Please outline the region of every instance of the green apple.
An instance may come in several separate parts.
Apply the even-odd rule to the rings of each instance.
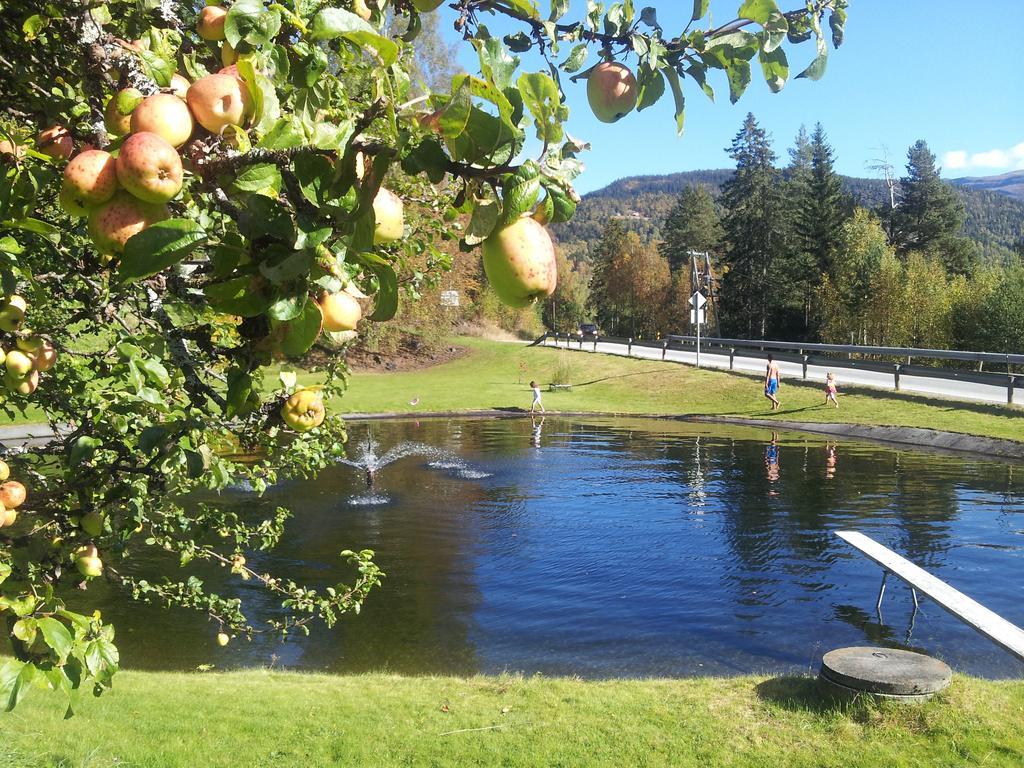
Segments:
[[[235,64],[238,59],[238,53],[226,39],[221,45],[220,56],[223,67],[227,67]]]
[[[31,357],[23,351],[19,349],[15,349],[10,351],[6,354],[5,361],[5,366],[7,371],[12,377],[21,378],[27,376],[33,369],[33,363]]]
[[[332,333],[355,330],[362,316],[362,309],[358,301],[344,290],[337,293],[325,293],[321,295],[318,302],[323,316],[323,330]]]
[[[142,102],[144,97],[140,91],[134,88],[128,88],[120,91],[110,98],[104,110],[104,121],[107,131],[115,136],[125,136],[130,130],[132,113],[138,104]]]
[[[8,464],[0,459],[0,483],[7,481],[10,476],[10,468]]]
[[[25,395],[31,395],[38,387],[40,379],[40,373],[36,370],[32,370],[26,375],[22,377],[15,376],[8,371],[4,375],[4,384],[9,392]]]
[[[181,147],[190,137],[194,129],[194,124],[191,112],[185,101],[174,93],[157,93],[147,97],[134,108],[130,120],[130,129],[133,134],[145,132],[156,133],[174,147]]]
[[[27,309],[27,305],[24,299],[18,295],[12,295],[0,302],[0,330],[10,332],[17,331],[24,319]]]
[[[150,132],[138,132],[128,137],[121,146],[116,162],[117,177],[122,187],[140,200],[150,203],[165,203],[174,198],[181,189],[183,180],[183,167],[177,151],[160,135]]]
[[[12,509],[6,509],[0,504],[0,528],[9,527],[15,524],[18,514],[16,510]]]
[[[227,646],[230,641],[230,637],[225,633],[222,632],[217,634],[217,643],[222,647]]]
[[[77,569],[81,575],[87,579],[95,578],[101,576],[103,571],[103,564],[97,549],[94,545],[90,544],[76,550],[74,554],[74,561]]]
[[[542,225],[529,216],[524,216],[494,232],[485,240],[482,247],[484,269],[491,286],[501,301],[510,306],[520,308],[551,295],[555,289],[557,281],[557,270],[554,247],[549,235]]]
[[[102,533],[105,519],[101,513],[94,511],[81,516],[79,520],[79,526],[84,532],[93,537],[98,536]]]
[[[56,362],[57,353],[52,343],[43,336],[29,336],[17,339],[17,345],[20,350],[26,353],[31,360],[35,369],[42,372],[50,370]]]
[[[227,10],[220,6],[208,5],[200,11],[197,21],[197,33],[203,39],[209,41],[220,41],[225,39],[225,25]]]
[[[404,207],[401,198],[385,188],[381,187],[374,199],[373,204],[375,219],[374,244],[387,244],[401,239],[404,233]]]
[[[323,421],[326,413],[321,394],[318,390],[308,389],[302,389],[290,396],[280,409],[280,414],[285,423],[297,432],[306,432],[319,426]]]
[[[184,101],[186,97],[187,91],[191,84],[191,83],[186,77],[176,72],[172,77],[169,87],[173,95]]]
[[[601,122],[614,123],[634,109],[637,103],[638,89],[635,77],[629,68],[616,62],[603,62],[592,69],[587,79],[587,94],[589,103],[594,114]]]

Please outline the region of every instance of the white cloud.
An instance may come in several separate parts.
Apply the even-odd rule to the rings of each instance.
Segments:
[[[968,162],[968,153],[962,149],[945,153],[942,159],[942,164],[945,169],[961,169],[966,167]]]
[[[991,170],[1011,170],[1024,169],[1024,141],[1008,149],[993,149],[980,152],[970,153],[965,150],[955,150],[946,152],[942,159],[942,164],[945,169],[950,170],[973,168]]]

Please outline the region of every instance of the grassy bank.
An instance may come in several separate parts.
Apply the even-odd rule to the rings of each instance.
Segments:
[[[112,693],[86,703],[77,717],[63,722],[57,701],[36,693],[12,714],[0,716],[0,765],[13,768],[132,766],[136,768],[271,766],[606,766],[843,766],[1019,766],[1024,758],[1024,684],[959,678],[941,698],[921,706],[826,705],[816,697],[813,680],[797,678],[768,679],[751,677],[601,682],[519,677],[415,678],[376,675],[339,677],[253,671],[227,674],[122,674]]]
[[[704,369],[675,364],[472,339],[458,339],[471,353],[453,362],[413,372],[355,374],[349,393],[335,406],[346,412],[415,412],[524,407],[531,405],[527,383],[532,378],[546,385],[560,366],[569,365],[572,391],[545,392],[543,398],[547,410],[658,414],[724,415],[785,420],[922,427],[1018,440],[1024,432],[1024,410],[841,385],[841,409],[824,408],[822,386],[784,378],[780,396],[784,408],[774,413],[768,410],[759,377]]]

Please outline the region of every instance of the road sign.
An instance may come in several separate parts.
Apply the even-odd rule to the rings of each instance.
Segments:
[[[692,307],[697,310],[702,310],[707,302],[707,298],[699,291],[695,291],[691,297],[689,302]]]
[[[706,324],[706,311],[703,309],[692,309],[690,312],[690,321],[691,325],[697,325]]]

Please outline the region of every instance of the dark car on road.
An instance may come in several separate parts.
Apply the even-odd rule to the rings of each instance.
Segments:
[[[598,337],[600,332],[597,325],[592,323],[584,323],[579,325],[578,334],[581,338],[594,338]]]

